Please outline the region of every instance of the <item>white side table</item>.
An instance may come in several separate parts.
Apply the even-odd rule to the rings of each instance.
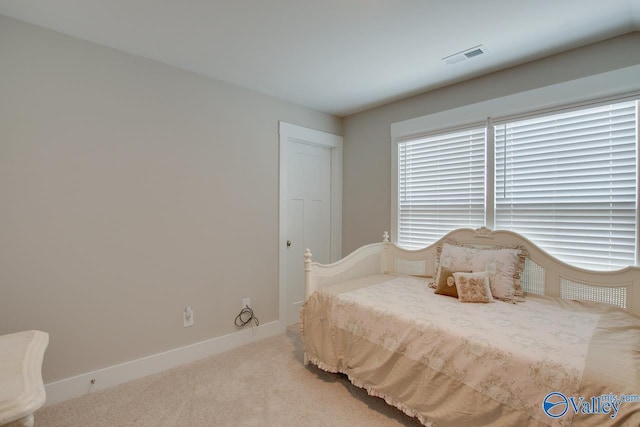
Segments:
[[[32,427],[34,423],[33,413],[42,406],[46,398],[41,372],[43,359],[49,340],[48,333],[32,330],[0,336],[0,426],[7,427]]]

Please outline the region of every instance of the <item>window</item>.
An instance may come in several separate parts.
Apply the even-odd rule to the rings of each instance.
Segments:
[[[636,102],[628,102],[568,112],[503,124],[495,127],[496,164],[496,228],[517,231],[566,262],[593,269],[611,269],[635,264],[636,209]]]
[[[450,132],[430,137],[415,138],[398,143],[398,245],[411,248],[426,246],[454,228],[486,226],[493,229],[506,229],[521,233],[553,255],[570,264],[597,270],[615,269],[636,263],[637,237],[638,100],[511,120],[490,120],[486,127]]]
[[[433,242],[450,230],[465,226],[483,226],[484,220],[485,128],[479,128],[413,140],[399,145],[398,150],[399,167],[398,213],[399,221],[398,238],[402,246],[412,248],[422,247],[427,242]]]

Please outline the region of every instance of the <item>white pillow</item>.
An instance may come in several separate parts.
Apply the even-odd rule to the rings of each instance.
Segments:
[[[440,256],[440,265],[452,271],[486,272],[489,277],[491,291],[494,298],[512,302],[515,302],[523,297],[523,292],[521,288],[519,278],[524,266],[525,254],[523,250],[503,248],[499,249],[460,246],[444,242]]]

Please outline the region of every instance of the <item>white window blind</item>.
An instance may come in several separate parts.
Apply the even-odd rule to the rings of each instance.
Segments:
[[[485,167],[485,128],[476,128],[402,142],[398,144],[398,244],[404,247],[411,248],[423,247],[434,242],[448,232],[456,228],[463,227],[475,228],[484,225],[485,191],[484,181]]]
[[[521,233],[552,254],[570,264],[598,270],[611,270],[635,264],[637,209],[636,203],[637,139],[637,101],[632,101],[495,125],[496,168],[495,215],[497,229],[508,229]]]

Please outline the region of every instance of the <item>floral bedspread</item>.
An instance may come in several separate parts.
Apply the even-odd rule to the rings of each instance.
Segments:
[[[513,420],[530,419],[537,425],[570,425],[573,417],[570,412],[561,418],[553,419],[543,412],[542,401],[548,393],[558,391],[569,397],[587,394],[582,382],[591,341],[603,313],[568,304],[551,304],[547,297],[529,298],[524,303],[512,304],[498,301],[491,303],[461,303],[455,298],[434,294],[424,280],[412,277],[380,275],[336,285],[315,293],[305,304],[302,315],[305,350],[313,363],[326,370],[347,373],[354,382],[428,424],[438,417],[438,410],[418,407],[429,396],[403,380],[394,380],[396,365],[410,361],[427,369],[432,376],[418,381],[436,383],[435,378],[445,378],[453,393],[463,384],[467,398],[474,392],[487,402],[488,418],[498,414],[508,420],[507,413],[513,412]],[[447,392],[439,389],[438,399],[445,401]],[[379,370],[386,371],[381,377]]]

